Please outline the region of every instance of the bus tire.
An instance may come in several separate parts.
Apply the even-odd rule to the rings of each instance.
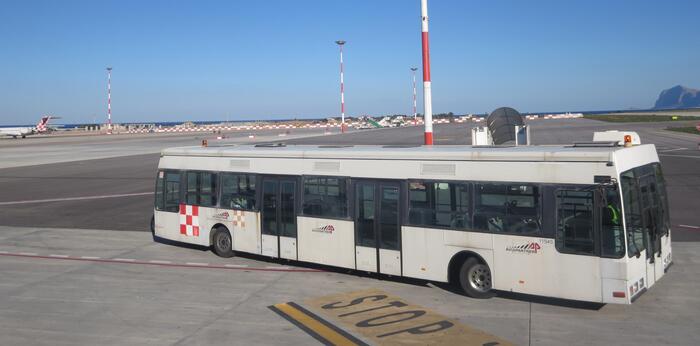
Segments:
[[[230,233],[225,227],[221,226],[215,229],[212,239],[212,248],[215,253],[220,257],[229,258],[234,256],[234,253],[232,249],[232,241]]]
[[[465,260],[460,269],[459,276],[459,282],[462,289],[467,295],[473,298],[481,299],[490,298],[492,295],[492,278],[490,268],[486,264],[481,262],[475,257],[470,257]]]
[[[155,235],[155,220],[154,215],[153,215],[150,221],[150,229],[152,234]]]

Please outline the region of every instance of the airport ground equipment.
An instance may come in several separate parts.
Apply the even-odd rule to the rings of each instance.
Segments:
[[[215,246],[216,253],[227,256],[233,251],[395,276],[454,283],[474,297],[487,297],[497,290],[595,302],[629,304],[663,277],[672,262],[671,235],[664,177],[654,145],[619,146],[614,142],[591,143],[553,146],[327,146],[245,145],[172,148],[162,151],[157,174],[154,229],[156,237],[205,246]]]
[[[502,107],[493,111],[486,119],[487,126],[483,127],[475,127],[471,129],[472,141],[472,145],[477,145],[486,146],[512,144],[517,145],[530,145],[530,134],[529,127],[525,125],[521,114],[513,108],[506,107]]]

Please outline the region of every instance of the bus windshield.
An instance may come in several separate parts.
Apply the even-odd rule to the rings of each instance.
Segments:
[[[628,253],[629,257],[636,256],[646,249],[648,258],[653,258],[653,254],[660,252],[660,238],[668,233],[670,226],[668,207],[664,177],[659,163],[652,163],[623,172],[620,179],[624,204],[624,212],[628,241]]]

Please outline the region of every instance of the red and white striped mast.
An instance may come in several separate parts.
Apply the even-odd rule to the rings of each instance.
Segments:
[[[428,28],[428,17],[427,0],[421,0],[421,20],[422,42],[423,81],[424,111],[424,122],[425,126],[424,141],[424,145],[433,145],[432,107],[430,69],[429,45]]]
[[[343,56],[343,46],[347,42],[343,40],[339,40],[334,42],[340,47],[340,84],[341,106],[341,132],[345,133],[345,127],[344,114],[345,116],[344,107],[344,79]]]
[[[410,70],[412,71],[413,83],[413,105],[414,125],[418,124],[417,123],[417,107],[416,86],[416,74],[417,68],[415,67],[411,67]]]
[[[112,129],[111,110],[111,75],[112,67],[107,67],[108,81],[108,110],[108,133],[112,133]]]

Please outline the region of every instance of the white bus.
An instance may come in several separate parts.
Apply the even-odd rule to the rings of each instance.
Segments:
[[[631,303],[663,276],[672,261],[670,228],[665,183],[654,145],[617,146],[612,143],[589,145],[500,147],[444,146],[298,146],[273,145],[172,148],[163,150],[158,168],[153,228],[157,237],[210,247],[220,256],[229,257],[241,252],[370,272],[457,284],[471,297],[487,297],[496,290],[602,303]]]

